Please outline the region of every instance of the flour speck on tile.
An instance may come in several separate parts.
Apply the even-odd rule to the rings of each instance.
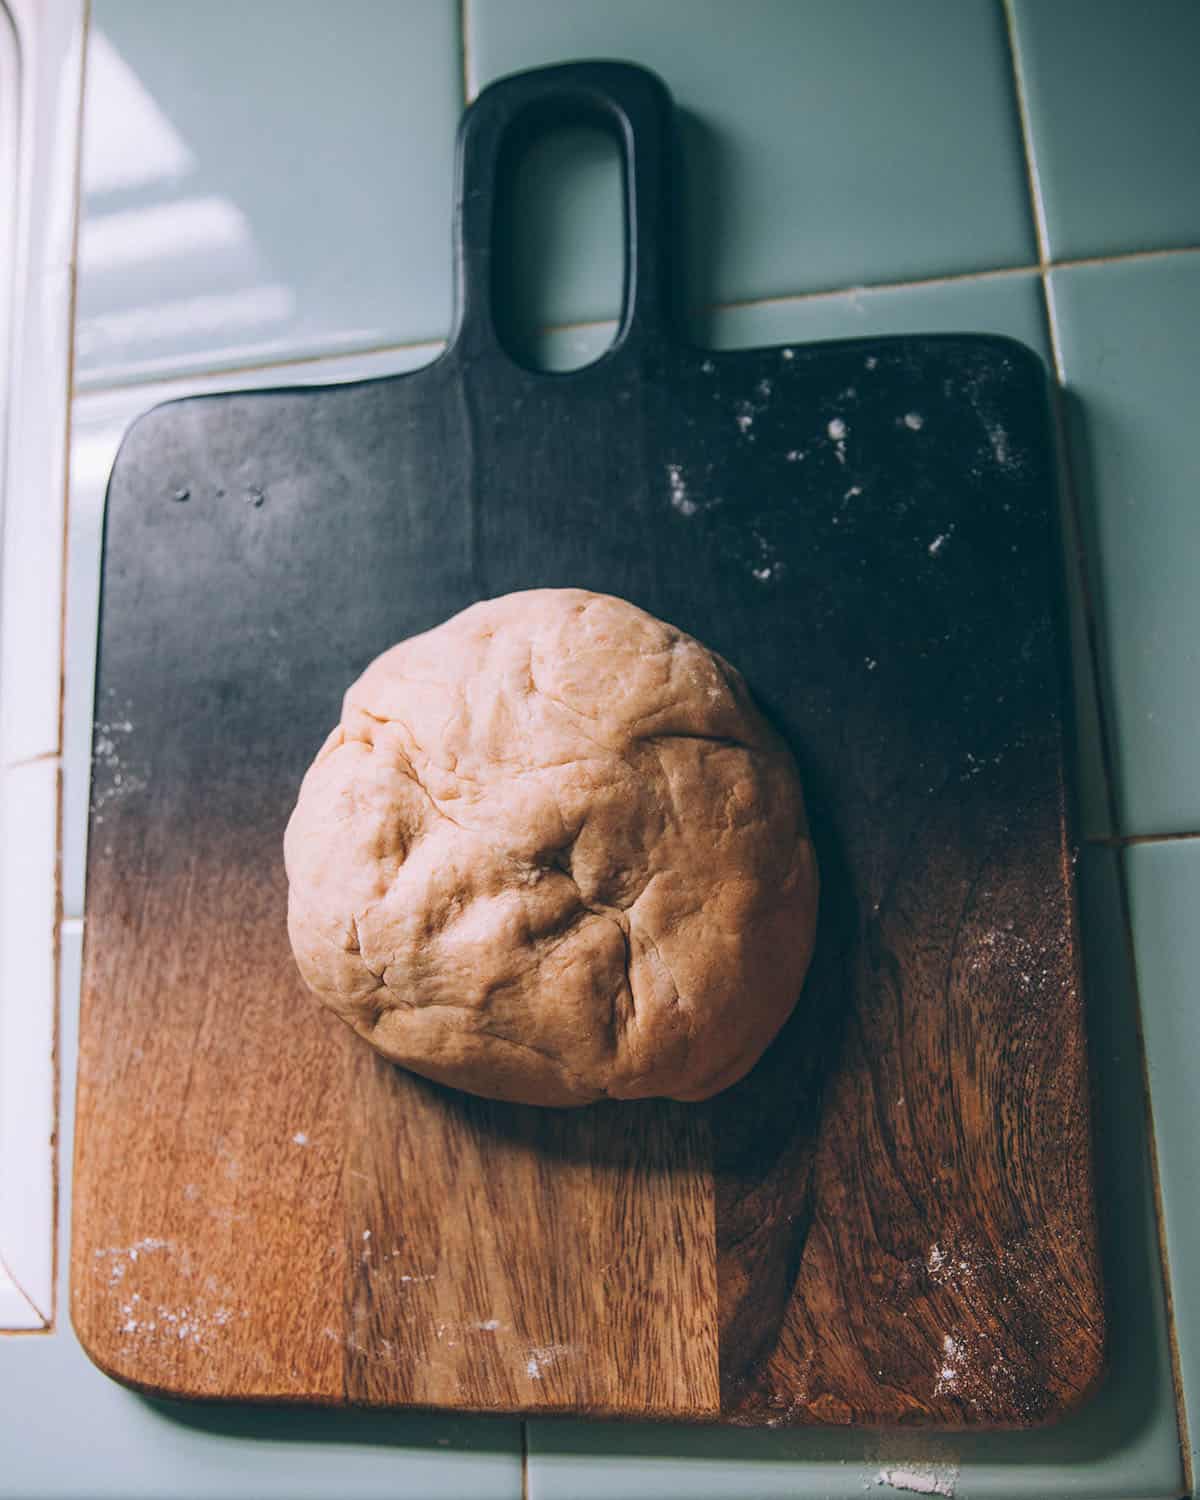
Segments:
[[[922,1433],[898,1433],[881,1438],[873,1453],[869,1449],[867,1457],[876,1466],[873,1474],[868,1470],[864,1488],[885,1488],[905,1493],[941,1497],[945,1500],[953,1500],[960,1472],[960,1458],[958,1452],[943,1440]]]
[[[834,444],[835,455],[839,463],[845,466],[847,459],[847,450],[848,424],[840,417],[834,417],[827,423],[827,433],[830,440]]]
[[[902,418],[903,425],[910,431],[919,431],[925,426],[925,420],[921,413],[914,411],[909,411]]]
[[[911,1465],[880,1469],[875,1480],[876,1485],[922,1495],[946,1497],[951,1500],[955,1493],[954,1483],[957,1478],[957,1469],[920,1465]]]

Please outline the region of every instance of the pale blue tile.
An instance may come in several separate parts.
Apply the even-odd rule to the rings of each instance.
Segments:
[[[1101,694],[1110,718],[1118,831],[1130,835],[1195,831],[1200,828],[1200,600],[1196,585],[1200,543],[1200,454],[1195,441],[1197,364],[1193,331],[1200,322],[1200,252],[1055,271],[1049,279],[1067,394],[1073,465],[1080,493],[1086,542],[1092,562],[1104,677]]]
[[[879,1434],[828,1429],[747,1432],[667,1426],[532,1422],[529,1427],[529,1500],[757,1500],[793,1500],[799,1496],[862,1500],[864,1493],[892,1495],[897,1470],[908,1470],[926,1482],[936,1481],[966,1500],[1176,1500],[1184,1489],[1147,1138],[1136,1010],[1114,850],[1091,848],[1079,860],[1087,963],[1090,1037],[1095,1079],[1103,1250],[1110,1301],[1110,1375],[1091,1403],[1059,1425],[1027,1433]]]
[[[398,1497],[444,1496],[448,1500],[520,1500],[521,1482],[519,1427],[515,1422],[423,1415],[151,1403],[106,1378],[88,1361],[68,1324],[51,1335],[0,1338],[0,1383],[6,1395],[0,1410],[0,1498],[16,1500],[334,1500],[394,1500]]]
[[[450,223],[454,134],[462,103],[461,56],[456,0],[348,0],[333,6],[314,0],[209,0],[202,8],[142,0],[97,0],[92,8],[86,88],[76,376],[82,386],[446,336],[450,320]]]
[[[696,305],[1030,263],[1036,256],[1008,46],[1000,6],[989,0],[910,0],[900,7],[885,0],[745,0],[733,9],[719,0],[609,0],[603,5],[581,0],[476,0],[467,7],[466,43],[472,89],[512,71],[565,60],[610,56],[648,65],[664,78],[681,109],[685,210],[680,228],[689,301]],[[620,260],[616,190],[593,155],[580,155],[579,170],[592,180],[570,202],[575,238],[590,248],[578,262],[556,264],[540,294],[541,322],[601,320],[616,313],[610,268]]]
[[[618,326],[614,320],[596,323],[538,330],[528,338],[522,352],[535,368],[553,372],[560,372],[583,367],[597,360],[613,342]]]
[[[559,128],[534,140],[522,155],[498,213],[493,286],[497,320],[510,351],[524,363],[547,369],[571,368],[590,361],[612,338],[607,333],[597,348],[597,324],[571,328],[566,338],[547,341],[546,330],[578,322],[580,315],[576,291],[582,283],[589,288],[589,306],[596,315],[619,308],[622,294],[623,254],[620,233],[623,212],[619,158],[615,141],[599,128]]]
[[[1200,1259],[1200,1157],[1195,1146],[1200,1136],[1200,1111],[1195,1084],[1195,1063],[1200,1047],[1200,841],[1190,839],[1133,846],[1125,851],[1146,1053],[1168,1256],[1174,1284],[1175,1332],[1190,1435],[1193,1473],[1200,1467],[1200,1306],[1195,1295],[1196,1267]]]
[[[517,1422],[441,1416],[150,1402],[105,1377],[87,1360],[64,1314],[50,1335],[0,1337],[0,1500],[298,1500],[391,1500],[435,1496],[451,1500],[519,1500],[523,1492],[520,1429]],[[70,1174],[82,926],[73,920],[64,925],[62,945],[60,1216],[60,1310],[65,1310],[69,1235]]]
[[[1200,53],[1200,7],[1188,0],[1061,0],[1013,0],[1014,34],[1050,251],[1055,260],[1139,250],[1200,245],[1200,89],[1196,80]]]

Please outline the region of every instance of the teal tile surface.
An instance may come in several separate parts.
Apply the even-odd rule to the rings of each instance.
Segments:
[[[462,103],[461,53],[456,0],[347,0],[333,7],[318,0],[209,0],[202,10],[146,0],[99,0],[92,6],[87,65],[76,355],[76,382],[87,385],[444,337],[451,321],[450,222],[454,134]]]
[[[1197,85],[1197,61],[1200,57],[1200,6],[1184,0],[1042,0],[1013,0],[1014,34],[1050,253],[1054,260],[1160,248],[1200,246],[1200,89]]]
[[[145,1400],[106,1378],[89,1363],[64,1317],[54,1333],[0,1338],[0,1498],[19,1500],[185,1500],[219,1496],[223,1500],[422,1500],[519,1500],[523,1491],[518,1423],[431,1416],[173,1404]],[[81,946],[80,923],[67,923],[62,944],[62,1162],[65,1175],[59,1202],[68,1205]],[[64,1210],[59,1266],[65,1266],[68,1247]],[[59,1293],[60,1309],[66,1306],[65,1286]]]
[[[1200,1305],[1195,1297],[1195,1268],[1200,1258],[1200,1157],[1195,1146],[1200,1136],[1200,1111],[1195,1084],[1195,1061],[1200,1049],[1200,841],[1190,839],[1135,846],[1125,851],[1147,1066],[1150,1083],[1166,1242],[1174,1285],[1175,1332],[1190,1438],[1193,1475],[1200,1469]]]
[[[745,0],[733,9],[719,0],[559,0],[468,0],[465,35],[472,90],[506,73],[552,62],[609,56],[646,64],[664,76],[681,110],[684,212],[681,233],[687,300],[694,306],[1031,263],[1036,255],[1011,66],[1001,8],[990,0],[910,0],[900,7],[887,0]],[[598,185],[573,203],[578,238],[592,249],[579,263],[562,265],[541,293],[542,322],[600,320],[616,313],[607,272],[622,229],[611,210],[616,187]],[[595,180],[603,171],[586,160],[580,166]]]
[[[558,129],[535,139],[522,155],[499,216],[493,278],[496,313],[508,348],[523,362],[547,369],[546,330],[579,321],[578,289],[587,286],[587,316],[599,316],[620,309],[623,277],[621,168],[616,142],[599,128]],[[555,368],[573,367],[595,357],[610,340],[607,330],[598,348],[589,340],[558,340]]]
[[[907,1488],[977,1500],[1040,1500],[1059,1495],[1086,1500],[1175,1500],[1184,1490],[1159,1260],[1131,964],[1125,937],[1115,851],[1090,847],[1079,861],[1094,1077],[1103,1247],[1110,1301],[1110,1375],[1092,1402],[1058,1426],[1027,1433],[942,1435],[858,1433],[829,1429],[785,1433],[603,1424],[533,1422],[529,1426],[529,1500],[744,1500],[794,1500],[798,1495],[850,1500]]]
[[[1129,836],[1200,830],[1200,598],[1196,586],[1200,539],[1200,451],[1196,445],[1197,373],[1194,329],[1200,322],[1200,252],[1054,271],[1049,282],[1065,380],[1072,458],[1092,567],[1103,668],[1100,696],[1110,720],[1118,831]]]
[[[521,357],[534,368],[557,372],[583,367],[599,358],[615,338],[618,326],[614,319],[595,323],[577,324],[559,328],[543,328],[530,330],[518,352]]]

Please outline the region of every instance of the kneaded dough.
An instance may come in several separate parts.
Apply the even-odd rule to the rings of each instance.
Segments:
[[[693,639],[623,600],[575,589],[525,591],[480,603],[378,657],[346,692],[341,719],[305,776],[285,837],[291,942],[302,976],[314,994],[387,1058],[429,1078],[484,1096],[543,1105],[581,1105],[602,1097],[703,1100],[749,1071],[789,1014],[801,991],[814,937],[818,879],[795,762],[755,707],[737,670]]]

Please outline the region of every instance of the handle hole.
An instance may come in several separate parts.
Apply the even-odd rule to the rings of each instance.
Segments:
[[[560,125],[551,120],[532,120],[525,129],[515,130],[499,162],[493,241],[491,303],[497,335],[510,358],[531,369],[560,372],[581,368],[596,361],[612,343],[625,294],[625,247],[627,238],[621,153],[614,132],[599,123]]]

